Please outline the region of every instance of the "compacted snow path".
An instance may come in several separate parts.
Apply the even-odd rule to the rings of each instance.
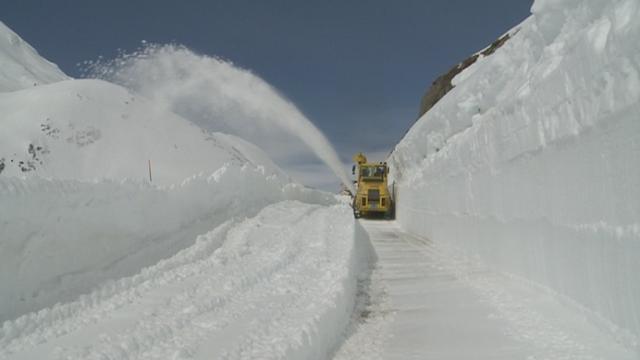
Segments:
[[[354,240],[355,224],[348,206],[340,205],[329,207],[292,202],[282,202],[265,208],[255,218],[236,222],[231,221],[198,238],[196,244],[132,277],[118,280],[72,302],[55,306],[5,323],[0,330],[0,359],[234,359],[277,358],[325,359],[339,343],[354,305],[358,267],[360,253]]]
[[[457,256],[426,239],[403,232],[395,222],[361,220],[362,224],[368,232],[377,256],[377,262],[373,268],[370,280],[360,295],[362,304],[353,320],[351,333],[337,353],[334,359],[605,359],[637,359],[637,353],[618,343],[612,333],[604,332],[591,321],[587,320],[590,316],[571,304],[548,291],[517,278],[496,273],[476,262]]]

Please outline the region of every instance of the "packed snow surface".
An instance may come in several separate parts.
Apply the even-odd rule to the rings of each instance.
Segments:
[[[64,80],[69,78],[55,65],[39,56],[36,50],[0,21],[0,92],[8,92]]]
[[[237,359],[272,358],[325,359],[339,343],[354,304],[357,275],[365,268],[367,252],[363,242],[357,240],[358,229],[348,206],[341,204],[329,207],[288,201],[268,206],[251,219],[227,221],[206,234],[199,236],[193,245],[135,275],[109,283],[73,301],[42,310],[5,323],[0,331],[0,359]]]
[[[640,269],[640,123],[640,4],[637,0],[599,1],[538,1],[533,4],[533,15],[511,31],[512,38],[491,56],[483,58],[453,80],[456,87],[416,123],[398,145],[389,160],[398,190],[398,221],[405,229],[467,252],[469,256],[476,256],[501,271],[517,275],[539,284],[583,308],[593,322],[613,333],[620,342],[640,353],[640,282],[636,279]]]
[[[426,239],[403,231],[396,222],[361,220],[374,248],[376,260],[370,277],[361,282],[357,306],[346,338],[333,360],[418,359],[448,359],[452,360],[485,359],[584,359],[630,360],[638,358],[634,352],[617,343],[616,338],[587,321],[581,310],[522,278],[506,275],[493,270],[481,262]]]

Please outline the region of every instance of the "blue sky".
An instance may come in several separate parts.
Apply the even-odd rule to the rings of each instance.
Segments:
[[[79,76],[78,62],[102,57],[115,57],[118,48],[129,52],[140,46],[141,40],[160,43],[175,42],[185,45],[198,52],[228,59],[262,77],[295,103],[328,136],[346,163],[355,151],[383,153],[389,151],[416,119],[421,96],[435,78],[472,53],[484,47],[528,16],[532,0],[471,0],[325,1],[200,1],[137,0],[133,1],[36,1],[26,0],[0,2],[0,19],[36,48],[43,56],[59,65],[70,76]]]

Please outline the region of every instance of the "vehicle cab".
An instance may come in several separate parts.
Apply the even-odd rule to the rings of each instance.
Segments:
[[[356,184],[357,188],[353,203],[354,213],[356,217],[378,214],[390,214],[392,200],[389,193],[387,185],[388,168],[387,164],[383,162],[375,163],[368,163],[366,158],[361,152],[353,157],[356,164],[353,168],[353,174],[357,176]]]

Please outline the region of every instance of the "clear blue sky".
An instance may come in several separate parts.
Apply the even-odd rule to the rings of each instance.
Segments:
[[[435,78],[468,55],[484,47],[528,16],[532,0],[483,0],[313,1],[292,0],[280,1],[185,1],[139,0],[84,1],[17,0],[0,2],[0,19],[34,46],[43,56],[59,65],[70,76],[79,76],[78,62],[85,60],[94,60],[99,56],[114,57],[118,48],[130,51],[139,47],[141,40],[160,43],[174,42],[183,44],[198,52],[225,58],[261,76],[293,101],[331,140],[346,162],[356,150],[381,152],[390,150],[416,118],[420,97]]]

